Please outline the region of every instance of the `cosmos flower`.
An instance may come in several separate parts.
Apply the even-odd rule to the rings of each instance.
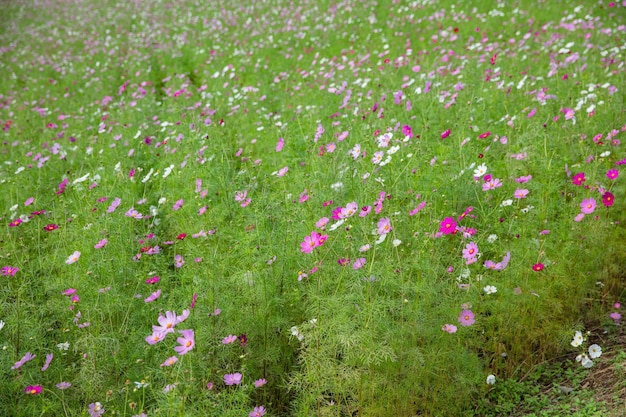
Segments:
[[[458,319],[459,323],[463,326],[470,326],[475,323],[474,313],[470,310],[465,310],[465,309],[461,311],[461,312]]]
[[[241,383],[242,379],[242,374],[240,373],[234,373],[232,374],[225,374],[224,377],[224,383],[229,386],[234,385],[238,385]]]
[[[180,346],[176,346],[174,349],[179,355],[183,355],[187,353],[192,350],[195,344],[194,336],[194,332],[191,328],[187,330],[182,330],[178,332],[183,336],[176,339]]]

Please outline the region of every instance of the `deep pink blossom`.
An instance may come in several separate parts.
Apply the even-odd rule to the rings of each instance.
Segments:
[[[456,229],[456,222],[454,218],[450,217],[446,217],[445,219],[441,221],[440,226],[439,232],[445,234],[451,234],[455,233]]]

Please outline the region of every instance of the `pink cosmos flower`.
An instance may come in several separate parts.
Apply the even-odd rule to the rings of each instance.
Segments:
[[[88,411],[90,415],[90,417],[100,417],[105,411],[100,402],[96,402],[89,405],[89,407]]]
[[[518,183],[526,183],[532,179],[532,175],[528,175],[526,176],[522,176],[516,179],[515,181]]]
[[[192,350],[195,344],[194,336],[194,332],[191,328],[187,330],[182,330],[178,332],[183,336],[176,339],[180,346],[175,347],[174,349],[179,355],[183,355],[187,353]]]
[[[234,343],[237,339],[237,336],[233,335],[230,335],[222,339],[222,344],[230,344]]]
[[[46,360],[42,368],[41,369],[42,372],[47,370],[50,364],[53,359],[54,355],[52,354],[47,354],[46,356]]]
[[[135,209],[131,207],[125,214],[125,216],[130,217],[131,217],[138,220],[143,218],[143,215],[140,213]]]
[[[462,326],[470,326],[475,323],[474,313],[470,310],[465,310],[465,309],[461,311],[461,312],[458,319]]]
[[[263,386],[267,383],[266,379],[260,378],[262,379],[259,379],[254,382],[255,388],[258,388]]]
[[[497,178],[486,182],[482,185],[482,190],[485,191],[494,190],[492,189],[498,188],[502,186],[502,181],[501,183],[500,179]]]
[[[285,176],[289,169],[287,166],[285,166],[278,171],[276,175],[277,177],[281,177]]]
[[[448,129],[444,131],[441,135],[441,139],[445,139],[446,138],[450,135],[451,131],[452,130]]]
[[[450,324],[444,324],[444,327],[443,325],[442,330],[450,334],[458,332],[457,331],[457,326]]]
[[[478,252],[478,247],[475,242],[471,242],[466,245],[465,249],[462,250],[463,258],[467,260],[473,259],[477,256]]]
[[[279,139],[276,145],[276,152],[281,152],[284,146],[285,141],[284,140],[283,138],[279,138]]]
[[[174,356],[172,356],[164,361],[160,366],[162,367],[166,367],[174,365],[178,360],[178,357]]]
[[[580,204],[582,214],[589,214],[593,213],[596,207],[596,203],[595,199],[591,198],[583,200]]]
[[[358,208],[358,207],[356,202],[351,202],[346,205],[346,207],[342,208],[340,214],[339,212],[339,217],[340,219],[344,219],[352,216],[357,212]]]
[[[529,192],[529,190],[525,189],[517,189],[514,194],[515,198],[520,199],[526,198],[526,197]]]
[[[378,221],[377,226],[377,232],[379,235],[383,235],[388,233],[393,229],[391,225],[390,220],[389,218],[382,218]]]
[[[81,253],[80,251],[76,251],[72,254],[71,254],[65,262],[67,265],[72,264],[78,261],[80,257]]]
[[[533,265],[532,269],[537,272],[540,271],[542,271],[544,268],[544,264],[540,263],[538,263]]]
[[[171,209],[175,211],[180,209],[182,206],[184,202],[184,200],[183,199],[177,200]]]
[[[425,207],[426,203],[427,202],[423,201],[419,203],[418,206],[409,212],[409,215],[412,216],[418,213]]]
[[[583,213],[579,213],[579,214],[575,216],[574,221],[579,222],[581,222],[583,219],[585,215]]]
[[[310,236],[305,236],[304,240],[301,244],[301,251],[304,253],[309,253],[316,247],[323,245],[328,236],[326,235],[321,235],[317,232],[313,231]]]
[[[236,191],[234,199],[238,202],[242,202],[245,201],[247,194],[247,190],[243,190],[245,191]]]
[[[451,234],[455,233],[456,229],[456,222],[454,218],[450,217],[446,217],[441,221],[440,226],[439,232],[443,234]]]
[[[266,413],[266,412],[263,406],[257,406],[259,407],[255,407],[249,414],[249,417],[263,417]]]
[[[22,358],[11,367],[11,370],[17,370],[27,362],[32,360],[37,356],[35,355],[34,355],[29,352],[27,352]]]
[[[153,333],[157,333],[161,334],[165,336],[169,333],[174,333],[174,328],[177,323],[177,317],[175,313],[171,311],[166,311],[164,315],[159,315],[158,320],[159,326],[153,326]]]
[[[327,217],[323,217],[316,222],[315,226],[320,229],[325,227],[328,224],[329,220]]]
[[[145,303],[149,303],[154,301],[159,298],[161,294],[161,290],[159,289],[146,298],[144,300]]]
[[[224,377],[224,381],[225,385],[231,386],[232,385],[238,385],[241,383],[242,379],[242,374],[240,373],[235,373],[231,374],[225,374]]]
[[[353,269],[357,270],[363,267],[366,263],[366,259],[364,258],[358,258],[354,261],[353,265]]]
[[[105,246],[107,243],[108,242],[107,239],[102,239],[95,245],[94,246],[95,249],[99,249]]]
[[[371,206],[367,205],[368,206],[363,206],[359,212],[359,217],[365,217],[371,212],[372,208]]]
[[[176,324],[179,324],[186,320],[189,316],[190,314],[190,310],[188,309],[186,309],[182,311],[181,315],[177,315],[176,320]]]
[[[184,264],[185,263],[183,258],[182,255],[178,254],[176,256],[175,254],[174,267],[179,268],[181,268]]]

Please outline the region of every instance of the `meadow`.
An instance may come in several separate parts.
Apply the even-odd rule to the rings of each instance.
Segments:
[[[571,373],[578,381],[613,354],[626,363],[605,341],[623,336],[620,303],[626,303],[625,152],[620,142],[626,134],[625,64],[626,1],[544,1],[328,0],[229,2],[199,1],[26,0],[0,3],[0,48],[0,416],[512,416],[499,400],[530,375]],[[560,369],[544,368],[558,357]]]

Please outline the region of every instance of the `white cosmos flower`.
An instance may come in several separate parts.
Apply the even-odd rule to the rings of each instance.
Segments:
[[[585,368],[591,368],[593,365],[593,361],[589,359],[589,357],[585,354],[583,354],[581,360],[581,365]]]
[[[486,165],[484,164],[480,164],[474,171],[474,177],[482,177],[486,173],[488,169]]]
[[[487,242],[490,243],[494,243],[498,238],[498,236],[494,234],[492,234],[487,237]]]
[[[495,375],[491,374],[489,375],[488,375],[486,379],[486,383],[490,385],[494,385],[496,381]]]
[[[484,292],[489,295],[489,294],[493,294],[497,292],[497,288],[494,286],[488,285],[483,288]]]
[[[575,335],[571,343],[571,344],[573,347],[577,347],[581,345],[582,344],[584,340],[581,332],[580,331],[576,331]]]
[[[600,346],[596,344],[592,344],[594,345],[589,346],[588,350],[589,352],[589,356],[593,359],[600,357],[602,353],[602,350]]]

